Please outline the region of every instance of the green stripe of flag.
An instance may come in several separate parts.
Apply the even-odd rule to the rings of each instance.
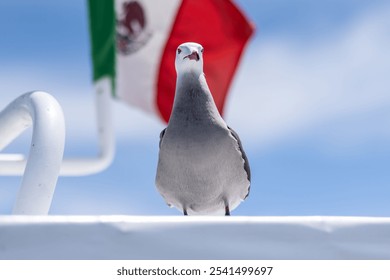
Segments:
[[[93,66],[93,77],[94,81],[106,76],[110,77],[113,84],[113,88],[114,90],[115,64],[115,54],[116,50],[115,43],[115,21],[114,0],[88,0],[89,14],[89,20],[91,43]]]

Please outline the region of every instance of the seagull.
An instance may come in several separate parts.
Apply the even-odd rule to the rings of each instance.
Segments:
[[[159,154],[156,177],[156,188],[170,207],[175,207],[185,215],[228,215],[249,195],[251,175],[248,160],[239,137],[235,131],[228,126],[222,118],[215,104],[203,71],[203,48],[199,43],[188,42],[180,45],[176,52],[175,66],[177,74],[176,89],[172,112],[167,127],[160,133]]]

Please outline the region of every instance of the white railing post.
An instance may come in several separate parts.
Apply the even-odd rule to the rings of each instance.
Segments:
[[[45,215],[48,213],[51,203],[60,170],[63,155],[65,138],[65,126],[63,113],[61,108],[57,101],[49,94],[41,91],[35,91],[23,95],[16,99],[3,110],[0,113],[0,151],[4,148],[27,128],[32,125],[33,129],[31,145],[27,163],[25,163],[20,160],[1,162],[0,169],[6,168],[12,170],[13,167],[18,169],[21,162],[25,164],[24,173],[12,214]],[[17,166],[12,166],[15,162]]]
[[[105,77],[95,82],[97,123],[98,129],[99,153],[96,157],[84,158],[65,158],[62,163],[60,171],[60,175],[65,176],[82,176],[97,173],[103,170],[109,166],[113,159],[115,151],[115,145],[114,128],[112,122],[112,99],[111,78]],[[13,176],[23,175],[26,164],[26,160],[23,155],[4,154],[0,154],[0,175]],[[13,130],[8,132],[7,139],[15,139],[12,136]],[[0,140],[0,152],[1,150],[1,142],[6,142],[5,138]]]
[[[103,170],[109,166],[114,158],[115,150],[115,136],[112,118],[112,99],[111,78],[103,78],[95,82],[96,101],[96,114],[98,134],[99,153],[97,157],[85,158],[64,158],[61,168],[60,175],[67,176],[82,176],[97,173]]]

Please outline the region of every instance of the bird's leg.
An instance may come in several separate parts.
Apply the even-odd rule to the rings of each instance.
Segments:
[[[225,216],[230,216],[230,210],[228,205],[226,205],[225,208]]]
[[[186,217],[188,214],[186,209],[183,209],[183,213]]]

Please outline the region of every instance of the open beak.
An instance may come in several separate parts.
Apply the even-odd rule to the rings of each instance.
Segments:
[[[189,55],[185,56],[183,59],[187,58],[191,60],[195,60],[198,61],[200,60],[200,56],[199,56],[198,52],[194,51]]]

